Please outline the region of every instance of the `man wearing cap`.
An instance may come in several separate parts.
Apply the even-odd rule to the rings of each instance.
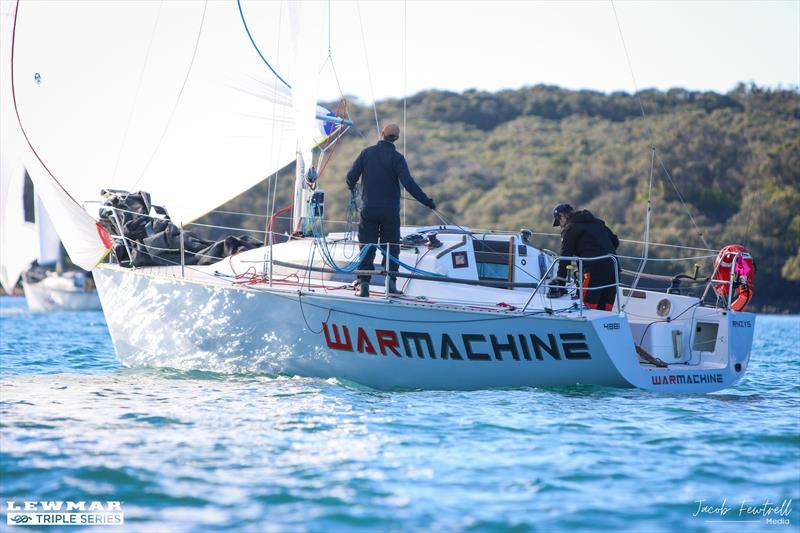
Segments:
[[[575,256],[583,258],[591,258],[615,253],[620,240],[605,224],[603,220],[597,218],[587,210],[574,211],[570,204],[560,204],[553,209],[553,227],[561,227],[561,243],[560,256]],[[583,261],[582,300],[588,308],[611,311],[616,298],[617,289],[614,285],[616,280],[614,271],[615,263],[611,258],[594,261]],[[566,279],[568,261],[560,261],[557,276]],[[597,287],[611,285],[605,288],[593,290],[585,290]]]
[[[359,231],[359,239],[362,248],[369,244],[389,244],[389,254],[395,259],[399,257],[400,227],[400,183],[418,201],[431,209],[435,209],[435,202],[424,193],[411,176],[404,156],[397,151],[394,142],[399,138],[400,130],[398,125],[390,123],[383,127],[378,143],[363,150],[354,162],[347,176],[347,184],[352,194],[359,179],[363,177]],[[376,249],[372,245],[359,264],[359,270],[373,270]],[[361,276],[358,295],[362,297],[369,297],[369,276]],[[396,277],[390,274],[388,285],[388,294],[402,294],[396,288]],[[399,265],[394,261],[388,260],[388,270],[392,273],[398,271]]]

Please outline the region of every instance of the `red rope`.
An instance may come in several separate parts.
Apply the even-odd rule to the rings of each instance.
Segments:
[[[269,234],[272,230],[274,223],[275,218],[281,214],[293,208],[293,204],[291,204],[281,209],[272,215],[269,220],[268,224],[266,228],[266,233]]]

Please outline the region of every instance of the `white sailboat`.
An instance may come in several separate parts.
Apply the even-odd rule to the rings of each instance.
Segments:
[[[92,277],[90,273],[67,263],[57,232],[42,204],[41,200],[37,198],[35,204],[35,217],[39,246],[39,253],[36,263],[22,273],[22,285],[28,309],[33,312],[56,311],[84,311],[101,309],[100,299]]]
[[[350,288],[358,248],[351,232],[325,233],[323,226],[324,195],[313,176],[313,148],[325,137],[324,124],[343,121],[324,117],[316,105],[316,82],[323,61],[324,3],[267,3],[211,2],[70,4],[37,2],[15,4],[12,75],[15,115],[28,145],[27,164],[73,260],[94,272],[115,350],[123,364],[233,371],[250,371],[344,379],[379,388],[463,389],[590,384],[701,394],[731,386],[742,378],[748,366],[755,317],[731,305],[736,276],[709,282],[710,289],[728,288],[728,296],[708,304],[701,297],[619,286],[614,311],[589,310],[571,296],[547,297],[557,258],[524,233],[476,232],[454,225],[402,227],[403,246],[399,255],[402,297],[387,298],[376,276],[371,298],[357,298]],[[147,190],[180,227],[269,176],[296,158],[297,172],[293,226],[299,235],[277,244],[269,231],[266,245],[200,266],[186,260],[181,232],[178,262],[135,268],[118,256],[102,263],[113,243],[141,247],[124,236],[121,225],[110,235],[97,222],[100,189]],[[286,62],[267,61],[247,21],[278,24],[288,15],[292,46],[282,48]],[[745,256],[738,251],[726,259],[735,271]],[[561,257],[582,271],[586,259]],[[143,216],[164,219],[160,212],[148,211]]]
[[[0,249],[0,283],[7,294],[12,294],[20,278],[28,308],[32,312],[56,311],[101,310],[100,300],[91,275],[82,269],[65,265],[60,239],[41,202],[37,197],[33,202],[34,210],[33,222],[27,222],[24,218],[23,196],[18,181],[4,175],[4,184],[8,185],[7,195],[2,196],[2,231]]]
[[[29,311],[96,310],[101,309],[99,297],[90,274],[81,269],[65,265],[60,239],[39,198],[31,198],[27,218],[24,203],[24,168],[17,159],[17,165],[6,165],[15,158],[4,158],[2,173],[2,191],[0,213],[0,284],[7,294],[12,295],[20,279]],[[34,196],[32,189],[29,195]]]

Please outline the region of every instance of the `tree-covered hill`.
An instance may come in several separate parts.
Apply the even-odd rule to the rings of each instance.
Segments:
[[[719,248],[727,244],[745,244],[757,259],[756,297],[751,307],[762,311],[800,312],[800,93],[796,90],[770,90],[742,84],[727,94],[676,89],[663,92],[648,89],[637,94],[572,91],[546,85],[494,93],[425,91],[407,100],[406,128],[396,146],[406,154],[414,178],[436,202],[447,220],[467,227],[515,230],[525,228],[553,235],[551,209],[561,201],[593,211],[624,239],[642,241],[651,165],[653,169],[651,241],[686,246]],[[326,193],[326,220],[344,221],[349,197],[343,178],[359,151],[378,139],[372,106],[349,102],[350,114],[356,125],[339,145],[320,182]],[[228,203],[222,210],[262,214],[268,213],[267,184],[262,184]],[[378,121],[403,123],[403,100],[389,100],[377,103]],[[216,213],[204,220],[215,224],[263,229],[263,221]],[[409,199],[406,216],[409,224],[439,223],[430,211]],[[294,177],[292,168],[280,172],[277,208],[289,204]],[[696,250],[651,249],[651,257],[704,255]],[[643,245],[627,242],[619,250],[624,255],[641,255]],[[558,236],[536,236],[543,246],[558,250]],[[693,271],[691,260],[668,272]],[[711,263],[706,260],[702,266],[708,276]]]

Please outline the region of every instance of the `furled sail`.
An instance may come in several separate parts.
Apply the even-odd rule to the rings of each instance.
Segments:
[[[302,2],[293,0],[289,2],[289,11],[293,60],[292,95],[294,124],[298,134],[297,138],[298,152],[306,166],[310,166],[312,159],[312,150],[315,145],[315,137],[309,134],[312,130],[311,126],[316,122],[317,108],[317,94],[319,87],[319,72],[325,60],[323,42],[326,4],[319,2]]]
[[[306,133],[310,130],[309,126],[315,123],[318,112],[317,104],[317,93],[319,89],[319,74],[325,59],[323,44],[325,10],[328,6],[320,2],[305,2],[290,0],[288,5],[291,33],[292,63],[293,71],[292,84],[293,117],[295,128],[298,133],[297,140],[297,158],[293,220],[293,229],[297,229],[304,212],[310,192],[306,183],[307,179],[314,180],[315,176],[311,174],[313,163],[313,149],[316,143],[312,136]]]
[[[268,69],[256,43],[270,35],[256,32],[253,42],[243,23],[245,13],[251,24],[280,22],[282,10],[279,2],[242,2],[243,12],[236,1],[129,2],[124,0],[72,2],[36,0],[19,2],[14,23],[13,70],[15,110],[29,146],[25,163],[72,259],[83,268],[92,268],[102,257],[98,234],[77,211],[82,209],[96,217],[101,189],[147,190],[156,204],[165,206],[177,223],[191,221],[271,175],[295,159],[297,140],[290,90]],[[320,123],[313,122],[303,136],[320,137]]]

